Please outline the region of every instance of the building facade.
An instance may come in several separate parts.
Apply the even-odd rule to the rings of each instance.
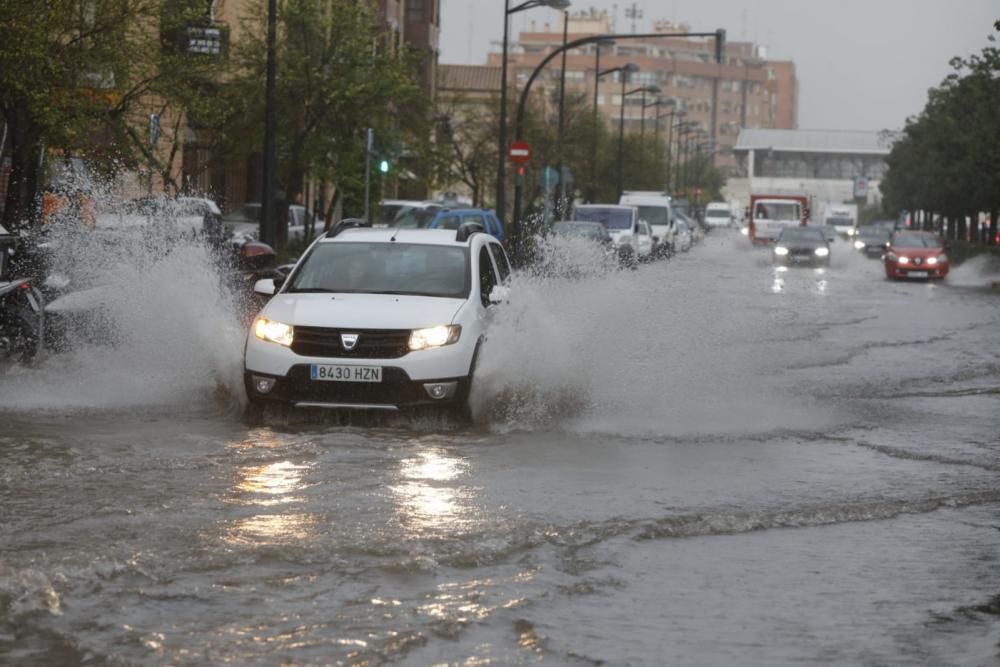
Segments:
[[[886,169],[886,159],[896,136],[891,133],[868,131],[745,129],[740,135],[734,150],[738,172],[728,180],[726,188],[727,199],[745,207],[751,193],[797,193],[809,195],[815,206],[825,203],[842,203],[856,200],[856,185],[863,184],[864,203],[871,205],[881,201],[880,184]]]
[[[798,85],[793,61],[768,61],[765,48],[746,42],[727,42],[723,63],[716,63],[714,38],[665,37],[661,38],[621,39],[613,45],[600,47],[591,44],[569,51],[566,61],[566,91],[594,96],[598,61],[601,72],[633,63],[640,68],[630,76],[627,89],[657,85],[661,102],[672,100],[673,109],[684,112],[686,121],[703,130],[709,139],[715,142],[717,165],[731,167],[735,165],[731,152],[743,127],[793,129],[797,127]],[[509,86],[512,91],[521,90],[538,63],[563,44],[563,27],[546,24],[543,29],[522,32],[510,43],[508,51]],[[607,11],[592,10],[568,14],[567,41],[589,36],[614,33]],[[597,106],[608,120],[617,123],[622,106],[621,81],[616,72],[599,78],[596,90]],[[644,108],[641,95],[626,95],[624,102],[625,128],[637,131],[657,110]],[[561,75],[558,56],[533,85],[533,91],[551,91],[558,88]],[[665,35],[691,32],[691,26],[665,21],[655,21],[651,32]],[[502,65],[501,53],[491,53],[487,65]],[[653,100],[651,95],[646,98],[647,106]],[[667,107],[661,107],[660,114],[667,113]]]

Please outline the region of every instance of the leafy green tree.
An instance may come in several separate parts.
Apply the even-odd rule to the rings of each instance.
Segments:
[[[173,48],[163,39],[180,26],[205,20],[206,3],[196,0],[4,0],[0,5],[0,114],[5,123],[13,163],[3,215],[4,226],[17,227],[32,218],[40,189],[46,185],[43,167],[47,154],[83,157],[93,166],[106,169],[133,168],[140,164],[155,165],[155,157],[150,150],[145,113],[172,105],[183,107],[197,91],[197,82],[213,78],[219,67],[219,59],[196,57]]]
[[[286,206],[302,193],[307,175],[336,184],[348,210],[360,215],[363,204],[366,128],[376,128],[376,148],[380,156],[404,157],[411,149],[406,133],[412,129],[426,131],[430,104],[419,88],[414,55],[385,42],[386,35],[376,17],[377,2],[349,0],[285,0],[279,4],[276,55],[277,180],[279,198]],[[262,150],[263,136],[266,18],[263,2],[244,23],[244,36],[233,52],[234,73],[219,96],[215,127],[220,144],[230,159],[247,157]]]

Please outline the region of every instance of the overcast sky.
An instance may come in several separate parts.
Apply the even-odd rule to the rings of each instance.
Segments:
[[[653,19],[668,19],[688,23],[697,33],[726,28],[731,41],[748,39],[767,46],[770,58],[795,60],[800,86],[799,123],[801,128],[875,130],[901,128],[907,116],[918,113],[924,106],[927,89],[940,83],[950,70],[948,62],[952,56],[973,54],[986,46],[995,21],[1000,19],[999,0],[712,0],[633,0],[644,16],[637,24],[637,31],[650,31]],[[503,0],[441,0],[441,63],[481,64],[502,37]],[[538,7],[511,16],[512,35],[529,27],[532,20],[540,30],[547,21],[557,30],[561,25],[558,11]],[[618,14],[617,31],[631,32],[631,20],[625,18],[625,7],[634,4],[632,0],[574,0],[573,11],[594,7]]]

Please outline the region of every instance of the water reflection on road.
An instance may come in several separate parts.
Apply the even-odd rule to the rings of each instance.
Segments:
[[[617,275],[524,278],[491,334],[480,377],[486,422],[470,429],[424,419],[356,427],[311,417],[249,428],[232,408],[231,357],[198,363],[219,370],[215,381],[156,371],[149,377],[170,377],[170,392],[142,391],[119,406],[86,396],[60,409],[45,397],[82,384],[90,366],[73,357],[2,375],[0,429],[0,663],[11,664],[546,664],[986,664],[997,659],[1000,532],[1000,452],[996,416],[1000,407],[1000,307],[991,292],[946,284],[885,282],[879,265],[837,242],[829,269],[778,268],[737,234],[714,232],[689,254]],[[96,383],[136,371],[127,353],[116,370],[96,376]],[[25,380],[22,403],[9,382]]]

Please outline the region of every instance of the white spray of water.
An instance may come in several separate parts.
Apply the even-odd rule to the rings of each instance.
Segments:
[[[571,262],[571,277],[520,275],[513,281],[511,302],[498,310],[477,370],[474,399],[477,410],[501,429],[559,428],[631,435],[678,435],[696,432],[745,432],[806,424],[775,387],[769,387],[765,369],[748,353],[752,343],[774,335],[776,321],[758,310],[745,311],[746,305],[738,294],[727,296],[727,281],[739,281],[758,259],[747,252],[737,256],[746,266],[713,277],[712,284],[704,284],[704,272],[684,271],[683,259],[643,266],[639,270],[607,272],[602,265],[591,275],[579,276],[580,264]],[[732,258],[731,237],[721,236],[706,242]],[[558,250],[547,266],[558,266],[563,252]],[[778,416],[773,407],[783,405]]]
[[[980,287],[995,284],[1000,285],[1000,267],[993,257],[986,255],[982,255],[972,258],[951,270],[947,278],[947,282],[952,285],[966,287]]]
[[[43,354],[33,365],[0,368],[0,409],[69,411],[143,408],[160,409],[181,405],[202,406],[220,396],[234,404],[241,395],[241,355],[244,332],[239,323],[232,295],[224,283],[217,259],[201,240],[176,236],[176,230],[154,215],[146,223],[124,233],[80,230],[75,224],[55,231],[51,239],[50,270],[70,278],[70,290],[89,289],[89,307],[71,317],[64,311],[49,316],[50,327],[64,327],[65,350]]]

